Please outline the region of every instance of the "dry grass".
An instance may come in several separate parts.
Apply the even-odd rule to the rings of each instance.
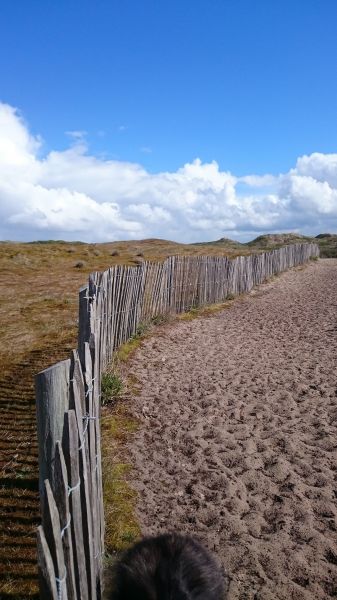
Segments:
[[[234,299],[234,296],[229,298],[224,302],[198,308],[193,308],[189,311],[176,316],[177,320],[188,321],[192,320],[196,318],[212,316],[214,313],[222,311],[222,310],[230,308]]]
[[[136,432],[138,428],[138,422],[132,417],[128,407],[127,399],[120,399],[115,405],[104,408],[102,412],[102,430],[103,442],[102,449],[105,520],[106,525],[105,536],[106,553],[111,554],[122,551],[140,537],[140,530],[135,515],[136,492],[128,485],[128,475],[132,468],[125,458],[125,445]]]
[[[73,340],[76,344],[78,293],[79,287],[87,281],[88,274],[93,271],[102,271],[113,265],[120,264],[136,264],[137,256],[141,251],[145,260],[162,261],[170,255],[184,254],[189,255],[238,255],[232,248],[225,248],[220,245],[186,245],[160,240],[146,240],[131,242],[116,242],[108,244],[92,244],[52,242],[48,243],[0,243],[0,267],[2,275],[0,283],[0,335],[1,339],[0,358],[2,366],[11,365],[12,361],[35,348],[40,348],[51,340],[61,344]],[[79,269],[75,265],[83,261],[83,267]],[[117,256],[112,256],[112,252],[118,252]],[[244,253],[248,253],[249,249],[244,249]]]

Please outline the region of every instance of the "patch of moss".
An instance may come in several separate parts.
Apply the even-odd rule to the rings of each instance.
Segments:
[[[118,402],[114,408],[107,413],[103,413],[102,420],[102,447],[103,481],[105,516],[106,527],[105,532],[105,543],[107,553],[119,553],[140,538],[141,532],[135,514],[137,495],[136,491],[132,489],[128,481],[132,467],[125,459],[125,445],[132,435],[137,431],[139,426],[137,421],[131,414],[125,402]]]
[[[105,434],[117,441],[127,442],[128,434],[137,432],[139,426],[137,420],[131,415],[129,410],[127,407],[125,402],[119,402],[114,408],[112,414],[104,418],[102,424],[102,428]]]
[[[172,315],[167,313],[163,313],[165,314],[159,314],[152,318],[151,321],[152,325],[153,325],[157,326],[165,324],[171,321],[172,319]]]
[[[193,308],[188,311],[185,312],[178,315],[177,316],[178,320],[187,321],[193,320],[195,318],[199,317],[201,312],[201,307],[200,309],[196,308]]]
[[[193,319],[201,317],[210,316],[215,313],[229,308],[232,304],[231,300],[235,298],[228,298],[226,302],[199,307],[201,308],[192,308],[191,310],[181,314],[177,315],[178,320],[187,321],[193,320]]]
[[[115,352],[114,357],[116,362],[125,362],[129,359],[131,355],[140,345],[142,341],[142,336],[137,336],[132,338],[127,342],[125,343]]]
[[[135,517],[135,507],[137,495],[135,491],[131,488],[126,479],[131,469],[131,465],[124,463],[117,463],[109,466],[109,470],[104,477],[104,497],[105,519],[106,526],[105,531],[105,543],[107,553],[120,552],[139,539],[141,535],[140,527]]]

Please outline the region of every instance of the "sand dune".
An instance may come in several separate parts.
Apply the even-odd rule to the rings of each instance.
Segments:
[[[216,553],[231,577],[229,598],[259,600],[284,599],[324,599],[337,596],[337,260],[331,258],[288,272],[233,303],[231,308],[210,317],[166,326],[159,334],[144,341],[131,362],[130,368],[142,383],[141,395],[133,399],[134,411],[143,423],[130,449],[135,468],[132,484],[139,492],[138,513],[143,535],[174,529],[195,535]]]

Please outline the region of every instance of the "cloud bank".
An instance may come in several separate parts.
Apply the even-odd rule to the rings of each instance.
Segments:
[[[0,238],[16,240],[57,239],[91,241],[107,241],[156,237],[185,242],[209,240],[226,236],[246,241],[263,232],[294,231],[311,234],[327,231],[337,231],[337,154],[316,153],[298,158],[295,167],[285,174],[260,176],[252,174],[242,177],[220,170],[217,162],[203,163],[198,158],[174,172],[149,173],[139,164],[97,158],[90,154],[82,132],[71,132],[73,143],[67,150],[53,151],[41,159],[41,138],[32,135],[18,110],[6,104],[0,104]]]

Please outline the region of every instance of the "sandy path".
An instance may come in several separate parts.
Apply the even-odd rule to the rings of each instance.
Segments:
[[[290,271],[246,297],[235,301],[231,308],[211,317],[167,326],[159,335],[145,341],[132,360],[131,369],[142,383],[142,393],[134,399],[135,411],[144,424],[130,448],[136,469],[137,479],[131,483],[139,492],[138,514],[144,535],[175,529],[195,535],[216,553],[231,576],[229,599],[324,599],[337,596],[337,259],[312,262],[307,268]]]

